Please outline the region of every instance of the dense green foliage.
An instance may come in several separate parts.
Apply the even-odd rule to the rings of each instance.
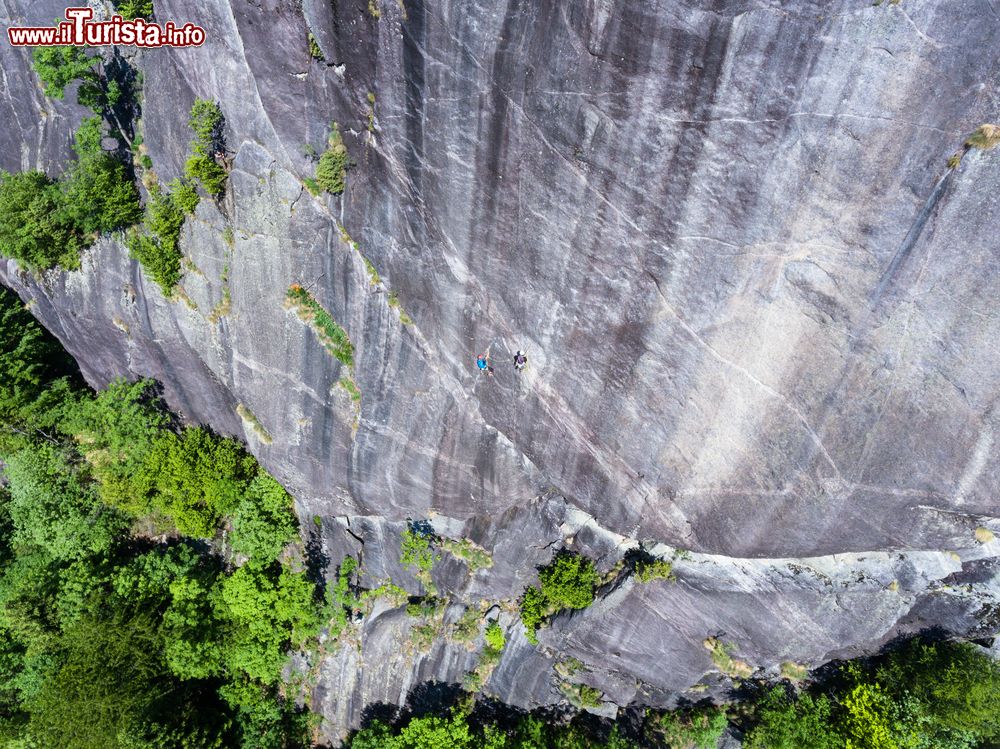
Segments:
[[[714,706],[701,709],[660,713],[650,711],[647,715],[646,729],[649,734],[656,736],[672,749],[715,749],[722,734],[729,724],[724,710]]]
[[[50,46],[48,47],[35,47],[32,51],[32,62],[35,70],[43,84],[45,95],[57,99],[63,99],[66,87],[71,83],[78,80],[84,85],[98,85],[100,78],[97,69],[101,62],[99,57],[87,55],[84,47],[68,46]]]
[[[307,745],[308,719],[278,692],[288,649],[301,647],[319,632],[324,608],[314,585],[285,561],[285,547],[297,534],[290,496],[236,444],[196,427],[178,428],[156,398],[151,383],[116,383],[98,395],[81,386],[68,362],[11,293],[0,290],[0,455],[7,484],[0,494],[0,745],[14,747],[202,749],[209,748],[281,749]],[[229,525],[229,541],[238,556],[229,561],[222,554]],[[151,526],[170,540],[149,538]],[[205,543],[186,539],[184,533],[208,539]]]
[[[514,717],[503,724],[492,720],[483,722],[470,715],[467,704],[440,716],[430,715],[410,718],[393,727],[379,720],[355,734],[346,746],[355,749],[634,749],[635,743],[620,736],[617,729],[601,734],[577,722],[561,725],[552,724],[532,715]]]
[[[191,152],[185,164],[185,174],[188,178],[199,182],[209,195],[220,196],[224,191],[228,175],[224,167],[216,162],[216,154],[225,151],[223,136],[224,117],[218,104],[207,100],[197,99],[190,112],[189,125],[194,132],[195,136],[191,143]]]
[[[101,149],[102,127],[100,118],[92,117],[83,121],[76,135],[74,147],[77,158],[60,181],[53,180],[41,172],[24,172],[16,174],[0,173],[0,253],[17,260],[28,268],[38,269],[55,267],[75,268],[79,266],[79,252],[99,233],[118,230],[138,220],[141,214],[138,193],[122,161]]]
[[[521,601],[521,617],[529,641],[537,645],[535,633],[548,617],[562,610],[587,608],[593,601],[595,588],[600,578],[591,560],[578,554],[564,551],[556,555],[552,562],[539,571],[540,586],[533,586],[526,589]]]
[[[334,123],[328,142],[327,148],[320,157],[317,167],[315,178],[320,187],[333,194],[340,194],[344,192],[346,173],[349,163],[348,153],[336,123]]]
[[[1000,725],[995,710],[1000,701],[1000,666],[971,645],[962,643],[928,643],[917,640],[868,664],[853,663],[845,666],[834,683],[794,696],[779,688],[770,691],[759,705],[745,744],[750,749],[797,749],[805,746],[834,749],[970,749],[1000,738]]]
[[[181,263],[183,256],[179,245],[180,235],[186,216],[193,213],[199,201],[197,193],[189,183],[173,180],[166,191],[156,184],[152,185],[144,225],[144,231],[133,231],[128,238],[129,253],[142,265],[145,272],[158,284],[165,295],[169,295],[180,280],[182,272]]]
[[[345,330],[337,323],[326,309],[322,307],[309,291],[298,284],[293,284],[286,293],[286,305],[294,309],[300,318],[313,328],[326,349],[336,358],[347,366],[353,366],[353,346]]]
[[[70,269],[79,268],[79,253],[84,245],[83,237],[64,209],[63,194],[58,182],[38,170],[14,174],[0,173],[0,254],[14,259],[27,268],[41,269],[59,266]]]
[[[0,254],[13,258],[27,268],[38,270],[59,266],[69,269],[79,268],[79,253],[101,233],[120,230],[136,222],[141,215],[139,195],[126,161],[102,149],[105,121],[109,122],[120,141],[128,140],[115,112],[122,107],[122,90],[118,83],[107,80],[101,70],[100,58],[88,57],[82,49],[74,47],[41,47],[34,50],[33,62],[48,95],[61,99],[69,82],[80,81],[78,100],[101,116],[85,119],[76,134],[74,148],[76,159],[58,181],[37,170],[15,174],[0,173]]]
[[[149,21],[153,16],[153,0],[120,0],[115,3],[117,13],[121,15],[124,19],[131,20],[137,18],[142,18]]]

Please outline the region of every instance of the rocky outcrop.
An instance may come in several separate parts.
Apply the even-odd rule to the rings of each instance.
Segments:
[[[511,642],[486,689],[526,707],[562,700],[552,663],[573,656],[610,704],[670,704],[694,685],[723,688],[705,639],[727,643],[749,667],[773,674],[783,660],[810,665],[876,648],[897,633],[934,625],[977,636],[995,628],[997,542],[976,540],[977,527],[998,529],[996,310],[1000,151],[969,150],[953,169],[945,162],[979,124],[997,118],[998,15],[991,1],[886,3],[675,0],[650,6],[622,1],[377,3],[378,19],[363,0],[243,3],[158,0],[159,18],[196,21],[209,32],[205,48],[143,52],[145,143],[161,178],[179,174],[190,137],[184,115],[196,96],[220,101],[234,166],[224,202],[203,201],[184,229],[184,297],[166,300],[113,239],[99,241],[78,272],[34,278],[0,262],[0,280],[18,290],[98,385],[120,375],[157,377],[171,406],[222,431],[245,435],[253,452],[296,494],[302,518],[319,517],[330,567],[363,541],[368,575],[415,583],[398,564],[398,533],[406,519],[426,518],[491,550],[495,567],[470,578],[455,559],[435,570],[441,590],[457,601],[514,599],[565,538],[611,566],[632,543],[690,549],[673,582],[624,583],[586,611],[558,619],[533,649],[502,606]],[[330,653],[320,665],[317,697],[333,734],[356,722],[367,703],[403,701],[410,688],[428,680],[456,682],[475,659],[464,646],[440,642],[426,655],[399,648],[411,624],[401,610],[374,609],[353,648]],[[2,46],[3,167],[60,169],[79,110],[43,98],[21,51]],[[291,284],[303,284],[347,331],[355,347],[353,372],[335,360],[283,301]],[[302,185],[336,120],[354,161],[344,197],[313,197]],[[6,18],[45,23],[62,11],[58,3],[0,0]],[[478,377],[472,361],[484,349],[494,358],[495,377]],[[519,375],[509,363],[516,348],[529,352],[529,368]],[[349,374],[363,393],[358,406],[338,383]],[[305,39],[312,32],[326,60],[311,59]]]

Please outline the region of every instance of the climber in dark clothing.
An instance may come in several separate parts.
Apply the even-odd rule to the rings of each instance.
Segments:
[[[514,366],[516,370],[520,371],[524,369],[527,363],[527,358],[526,354],[522,350],[518,350],[514,356]]]

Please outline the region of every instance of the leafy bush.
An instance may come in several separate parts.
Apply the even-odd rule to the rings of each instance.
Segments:
[[[132,257],[139,261],[147,275],[158,284],[165,295],[169,295],[180,281],[182,252],[179,247],[180,234],[187,215],[193,213],[199,201],[197,193],[189,183],[174,179],[168,186],[170,190],[166,192],[156,184],[150,190],[150,199],[146,209],[145,232],[132,232],[127,243]]]
[[[768,692],[758,707],[755,716],[756,725],[749,731],[744,741],[745,749],[800,749],[805,746],[814,749],[841,749],[843,742],[831,724],[832,705],[826,695],[812,696],[806,693],[795,699],[790,698],[783,688],[777,687]]]
[[[82,232],[64,208],[63,196],[59,183],[38,171],[15,173],[0,172],[0,254],[15,259],[28,269],[44,269],[60,266],[67,269],[76,269],[80,266],[79,255],[84,246]]]
[[[217,197],[224,192],[228,175],[224,167],[217,163],[215,155],[225,150],[223,137],[224,117],[218,104],[207,100],[197,99],[190,112],[189,125],[196,135],[191,144],[191,153],[185,165],[185,175],[190,179],[200,182],[208,194]]]
[[[725,712],[718,707],[711,706],[682,712],[651,713],[647,719],[647,725],[654,732],[672,749],[715,749],[728,724]]]
[[[153,0],[119,0],[115,3],[117,13],[127,20],[132,20],[138,18],[142,18],[147,21],[153,18]]]
[[[672,575],[672,566],[671,562],[663,559],[656,558],[648,561],[641,560],[636,564],[635,571],[635,577],[638,582],[645,583],[661,579],[671,579]]]
[[[97,85],[100,79],[95,67],[101,62],[99,57],[88,56],[83,47],[71,46],[52,46],[48,47],[35,47],[32,51],[32,64],[43,84],[45,95],[57,99],[63,99],[66,86],[76,80],[80,80],[91,85]]]
[[[317,40],[314,35],[310,32],[307,37],[309,53],[312,58],[318,61],[325,61],[325,58]]]
[[[272,560],[277,558],[283,548],[293,539],[297,537],[297,528],[292,510],[292,499],[282,486],[270,476],[261,473],[251,482],[233,517],[232,547],[234,551],[256,560]]]
[[[338,127],[334,122],[327,148],[320,157],[315,175],[317,183],[325,190],[333,194],[340,194],[344,192],[346,171],[349,164],[349,157]]]
[[[489,623],[485,631],[484,636],[487,647],[495,651],[502,651],[505,646],[506,642],[505,636],[503,630],[495,620]]]
[[[593,601],[599,576],[591,559],[563,550],[539,573],[540,587],[533,586],[526,589],[521,602],[521,617],[529,642],[537,643],[535,632],[548,617],[562,610],[587,608]]]
[[[62,182],[64,210],[79,231],[86,234],[114,231],[128,226],[140,220],[142,213],[138,192],[123,163],[102,149],[103,125],[100,117],[91,117],[83,121],[75,136],[74,150],[77,158]]]

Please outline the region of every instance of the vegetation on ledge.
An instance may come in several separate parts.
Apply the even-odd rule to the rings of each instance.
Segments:
[[[353,366],[353,346],[346,332],[319,303],[308,290],[297,284],[293,284],[286,293],[286,306],[295,310],[299,318],[311,326],[326,349],[336,358],[348,367]]]
[[[549,565],[539,571],[540,585],[526,588],[521,601],[521,618],[529,642],[537,644],[536,632],[551,616],[563,610],[587,608],[594,601],[595,589],[600,579],[592,561],[585,557],[565,550],[558,553]]]

